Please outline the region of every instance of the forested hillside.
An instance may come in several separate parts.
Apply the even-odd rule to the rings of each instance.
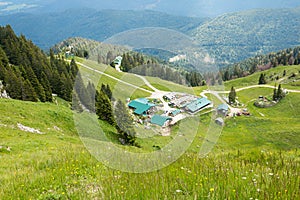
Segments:
[[[88,57],[87,58],[98,61],[99,63],[110,64],[116,57],[125,53],[126,52],[131,51],[127,48],[122,46],[113,45],[85,38],[77,37],[73,37],[75,38],[69,38],[60,42],[52,47],[51,49],[57,54],[58,53],[64,53],[68,52],[72,54],[73,55],[80,57],[85,57],[84,53],[86,53]]]
[[[200,45],[208,51],[211,57],[213,57],[218,65],[222,66],[241,61],[250,57],[271,52],[278,51],[282,49],[293,47],[300,45],[300,32],[298,31],[300,26],[300,8],[295,9],[262,9],[246,11],[242,12],[225,14],[200,26],[193,31],[193,35]]]
[[[182,32],[187,32],[195,28],[204,22],[207,19],[199,18],[193,18],[189,17],[175,16],[159,12],[151,11],[131,11],[107,10],[97,11],[97,10],[82,8],[84,9],[70,9],[65,11],[53,13],[34,14],[24,13],[20,13],[4,16],[0,16],[0,24],[3,25],[10,24],[17,33],[23,33],[42,49],[46,49],[63,40],[70,37],[83,37],[100,41],[102,41],[118,33],[129,30],[134,29],[148,27],[160,27],[172,29]]]
[[[17,37],[12,29],[9,25],[5,27],[0,27],[0,80],[3,81],[4,87],[10,97],[14,99],[32,101],[51,102],[53,93],[70,102],[72,98],[72,92],[74,81],[78,71],[78,68],[73,60],[70,65],[61,58],[56,58],[52,51],[50,55],[50,61],[47,57],[39,48],[30,41],[26,39],[24,35]]]
[[[245,60],[241,62],[229,66],[224,68],[225,69],[221,69],[221,72],[223,76],[223,80],[227,81],[228,80],[243,77],[254,73],[258,71],[263,71],[271,68],[276,67],[279,65],[283,66],[294,65],[299,65],[300,63],[300,47],[296,47],[294,48],[290,48],[275,52],[263,55],[259,55]]]

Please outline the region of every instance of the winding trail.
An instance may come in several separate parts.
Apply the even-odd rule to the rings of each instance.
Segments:
[[[134,88],[136,89],[140,89],[141,90],[149,93],[152,94],[153,92],[151,91],[140,87],[124,81],[108,74],[104,72],[94,69],[82,63],[78,62],[75,63],[85,68],[95,72],[102,75],[106,76],[119,82]],[[148,83],[151,85],[149,82]],[[156,87],[155,89],[157,90]]]
[[[100,74],[108,77],[124,84],[134,88],[137,89],[144,91],[151,94],[151,98],[155,98],[160,99],[164,103],[163,96],[168,93],[170,93],[166,91],[162,91],[156,88],[144,77],[139,75],[134,74],[136,76],[143,80],[146,85],[154,91],[152,91],[148,90],[130,83],[124,81],[108,74],[104,72],[94,69],[82,63],[78,62],[75,62],[79,65],[85,68]],[[221,94],[227,94],[231,91],[221,91],[205,90],[200,93],[200,96],[207,98],[206,94],[211,94],[218,98],[222,103],[227,104],[232,113],[237,113],[241,112],[241,108],[235,108],[228,104],[220,95]],[[276,86],[266,85],[251,85],[253,86],[248,86],[236,89],[236,92],[253,88],[270,88],[274,89],[275,87]],[[287,92],[294,93],[300,93],[300,90],[294,90],[286,89]],[[164,105],[165,109],[169,108],[169,106],[165,102]]]
[[[150,84],[150,82],[144,77],[140,75],[134,74],[136,76],[143,80],[145,84],[153,90],[155,91],[153,92],[157,92],[161,90],[159,90]]]

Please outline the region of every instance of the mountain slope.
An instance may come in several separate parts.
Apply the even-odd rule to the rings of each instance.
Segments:
[[[4,88],[11,98],[16,99],[30,101],[52,102],[52,93],[54,93],[68,101],[70,101],[72,97],[72,90],[76,75],[77,75],[78,69],[74,61],[69,64],[59,58],[55,58],[53,54],[50,55],[50,61],[44,53],[35,45],[30,41],[29,41],[22,35],[18,38],[10,26],[2,27],[0,25],[0,81],[3,81]]]
[[[228,1],[220,0],[212,0],[208,1],[200,0],[179,0],[175,2],[172,0],[131,0],[127,1],[115,0],[88,0],[84,1],[80,0],[66,0],[62,1],[58,0],[12,0],[0,3],[1,11],[0,9],[0,14],[5,14],[22,11],[39,12],[51,12],[62,11],[68,8],[82,8],[84,7],[98,9],[106,9],[129,10],[140,10],[149,9],[177,15],[190,16],[199,16],[212,17],[220,15],[224,13],[233,12],[258,8],[291,8],[299,6],[300,4],[298,0],[285,0],[284,2],[281,0],[246,0],[242,1],[238,0],[232,0]]]
[[[276,51],[286,48],[292,47],[300,44],[300,32],[298,31],[300,26],[300,9],[261,9],[259,10],[252,10],[244,12],[226,14],[202,25],[195,29],[192,34],[202,47],[204,47],[219,64],[227,64],[239,61],[255,55]]]
[[[232,118],[227,120],[221,136],[213,151],[204,158],[199,157],[199,148],[205,139],[205,133],[211,119],[210,115],[201,116],[201,121],[197,136],[189,150],[178,160],[168,167],[154,172],[137,174],[119,171],[108,167],[97,160],[90,153],[77,135],[72,112],[59,101],[58,105],[27,102],[0,99],[0,109],[2,116],[0,120],[1,143],[0,154],[1,158],[0,173],[2,180],[0,190],[0,199],[7,199],[113,199],[153,199],[153,194],[157,194],[155,199],[171,198],[193,199],[200,196],[212,195],[217,199],[235,199],[237,195],[244,200],[250,196],[256,198],[264,198],[266,194],[272,194],[272,198],[299,199],[298,187],[299,181],[298,177],[299,159],[299,114],[300,106],[291,106],[300,104],[299,94],[289,94],[278,106],[268,109],[259,109],[249,106],[252,116]],[[272,93],[272,89],[266,91],[254,89],[252,90],[238,93],[240,99],[253,105],[250,101],[263,91],[267,94]],[[23,131],[16,128],[18,123],[40,130],[43,134],[41,135]],[[106,126],[105,132],[113,131],[110,127]],[[124,150],[133,151],[130,146]],[[149,146],[156,145],[150,141]],[[150,138],[140,138],[145,141]],[[99,150],[103,146],[98,145]],[[281,184],[277,184],[279,179]]]
[[[41,48],[45,49],[69,37],[83,37],[102,41],[120,32],[132,29],[147,27],[162,27],[184,32],[191,30],[201,24],[206,20],[199,18],[194,18],[175,16],[153,11],[124,11],[108,10],[98,11],[91,9],[71,9],[63,12],[39,14],[29,14],[21,13],[0,17],[0,22],[2,25],[11,24],[11,25],[17,33],[23,33]]]

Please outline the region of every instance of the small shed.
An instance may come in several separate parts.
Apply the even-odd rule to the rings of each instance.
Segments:
[[[120,72],[121,72],[121,69],[120,69],[122,61],[123,58],[121,56],[117,56],[113,62],[116,70]]]
[[[223,116],[227,115],[227,114],[229,110],[229,108],[227,104],[222,104],[217,107],[217,112],[220,114],[225,115]]]
[[[191,113],[193,113],[193,114],[198,112],[202,109],[203,109],[209,105],[211,104],[211,100],[210,102],[207,98],[197,98],[197,99],[193,101],[186,106],[186,110]]]
[[[165,127],[169,125],[172,119],[172,118],[165,116],[158,115],[154,115],[151,119],[151,123],[154,124],[158,125],[162,127]]]
[[[182,110],[178,109],[176,110],[175,110],[171,112],[171,116],[175,117],[177,115],[181,113],[181,111]]]
[[[216,119],[215,122],[217,124],[221,126],[224,126],[225,124],[224,119],[220,117]]]

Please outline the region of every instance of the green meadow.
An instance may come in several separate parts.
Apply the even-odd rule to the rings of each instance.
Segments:
[[[260,72],[257,72],[249,76],[242,78],[231,80],[224,83],[226,90],[230,90],[231,87],[240,88],[249,86],[254,85],[258,85],[260,75],[263,73],[267,75],[266,76],[267,84],[270,85],[274,86],[276,84],[278,85],[279,83],[283,85],[284,88],[289,89],[297,89],[297,86],[299,90],[299,85],[296,85],[295,84],[294,79],[296,82],[299,78],[300,65],[293,65],[291,66],[279,66],[275,68],[272,68],[268,70]],[[296,76],[295,78],[288,78],[295,72]],[[285,70],[287,75],[283,76]]]
[[[198,115],[194,117],[199,123],[193,123],[187,119],[172,128],[172,136],[165,137],[157,136],[137,138],[141,148],[121,146],[117,139],[116,130],[104,122],[96,120],[85,113],[79,119],[76,113],[72,112],[69,104],[59,99],[53,103],[37,103],[0,99],[0,161],[0,199],[142,199],[277,199],[300,199],[299,189],[300,181],[299,167],[300,163],[300,131],[300,93],[290,93],[278,104],[270,108],[257,108],[253,104],[259,95],[272,95],[273,90],[268,88],[254,88],[237,92],[238,100],[247,106],[251,116],[243,116],[226,119],[224,127],[217,130],[215,137],[210,136],[216,113],[212,112]],[[130,173],[111,168],[96,159],[87,149],[84,140],[91,140],[112,143],[116,146],[132,152],[141,152],[160,151],[157,146],[162,148],[170,142],[180,134],[189,139],[190,130],[196,130],[195,135],[187,149],[180,158],[164,168],[146,173]],[[109,84],[117,93],[122,92],[129,96],[138,97],[149,96],[148,92],[133,89],[106,76],[101,76],[99,83]],[[141,79],[133,75],[119,74],[109,68],[102,67],[94,63],[86,64],[100,71],[103,70],[115,77],[143,88],[148,89]],[[185,87],[154,78],[147,78],[149,82],[159,89],[168,89],[174,91],[184,91]],[[224,83],[228,89],[232,86],[239,87],[257,84],[259,74],[253,76]],[[18,123],[39,130],[42,134],[21,131],[18,127]],[[82,76],[91,80],[98,80],[97,76],[82,67]],[[199,153],[206,144],[213,148],[204,156]],[[265,72],[272,73],[283,71],[283,67]],[[205,87],[195,88],[196,93],[201,92]],[[96,127],[102,127],[102,134]],[[86,127],[81,131],[77,127]],[[221,103],[215,98],[216,104]],[[291,88],[293,83],[287,83]],[[87,126],[91,123],[96,126]],[[296,65],[295,70],[300,68]]]

